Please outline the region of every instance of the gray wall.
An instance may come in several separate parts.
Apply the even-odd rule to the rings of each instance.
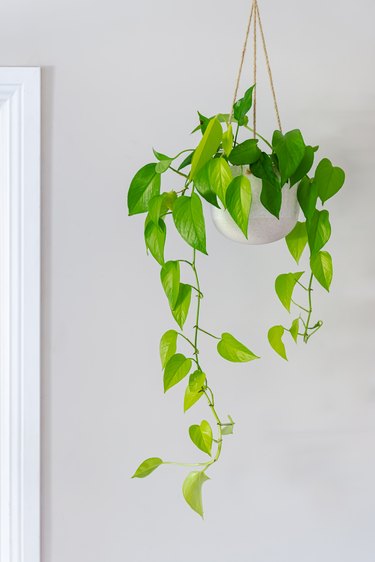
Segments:
[[[141,218],[128,219],[124,202],[128,182],[141,164],[152,159],[151,146],[170,154],[191,143],[188,134],[195,122],[195,109],[208,113],[229,110],[249,1],[192,0],[186,5],[173,1],[3,0],[0,7],[0,65],[41,65],[43,71],[43,562],[187,562],[192,560],[214,562],[374,562],[375,473],[374,274],[374,232],[373,137],[375,104],[373,1],[260,1],[285,130],[300,126],[308,142],[321,144],[321,151],[347,170],[347,185],[330,207],[334,231],[329,247],[335,262],[335,277],[331,294],[316,290],[316,312],[326,325],[307,347],[290,345],[290,362],[282,362],[268,347],[265,334],[270,324],[289,321],[272,290],[275,275],[295,268],[283,242],[263,247],[236,246],[217,234],[208,219],[209,258],[199,259],[205,294],[203,323],[216,332],[229,330],[264,357],[261,361],[234,367],[218,358],[209,340],[204,352],[220,410],[236,418],[236,435],[227,439],[222,457],[205,489],[206,519],[204,523],[183,504],[180,489],[185,470],[165,467],[143,482],[128,479],[138,462],[149,455],[180,459],[199,459],[187,437],[187,426],[207,415],[203,406],[185,417],[181,412],[182,386],[163,396],[158,359],[159,334],[172,325],[158,281],[158,267],[144,252]],[[267,83],[259,76],[259,128],[268,135],[275,123]],[[243,87],[251,82],[249,62]],[[168,249],[175,256],[176,241]]]

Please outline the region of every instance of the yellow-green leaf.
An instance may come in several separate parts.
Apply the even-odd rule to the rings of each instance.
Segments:
[[[215,117],[210,120],[201,140],[198,145],[193,154],[189,179],[193,180],[195,176],[204,165],[216,152],[222,140],[222,128],[218,119]]]
[[[203,518],[202,486],[209,479],[206,474],[202,471],[191,471],[184,481],[182,489],[184,498],[190,507],[195,511]]]
[[[250,211],[252,198],[251,185],[249,179],[243,175],[239,175],[234,178],[229,185],[226,194],[226,206],[228,211],[245,236],[248,239],[248,228]]]
[[[305,247],[307,243],[307,237],[306,222],[297,222],[295,226],[291,232],[285,237],[286,243],[291,254],[297,263],[298,264]]]
[[[260,358],[230,334],[228,333],[223,333],[220,340],[217,345],[217,349],[220,355],[225,359],[232,362],[248,362]]]
[[[160,341],[159,352],[160,350],[160,357],[163,370],[164,369],[169,359],[176,353],[177,343],[177,339],[178,333],[174,330],[167,330],[163,335]]]
[[[290,309],[292,297],[295,286],[304,272],[297,272],[295,273],[291,273],[281,274],[276,278],[275,285],[275,290],[281,302],[286,309],[290,312]]]
[[[175,385],[179,383],[182,379],[186,377],[190,370],[192,362],[190,358],[186,358],[183,354],[179,353],[172,356],[168,361],[165,368],[164,373],[164,392],[165,392]]]
[[[168,299],[171,309],[173,309],[176,305],[179,294],[180,282],[180,265],[178,261],[168,261],[162,266],[160,274],[161,280],[162,285],[165,293]]]
[[[290,330],[290,333],[295,342],[297,343],[299,328],[299,318],[297,318],[293,320]]]
[[[329,291],[333,276],[333,268],[331,255],[325,251],[321,251],[311,257],[310,262],[312,272],[320,284],[328,291]]]
[[[191,299],[191,295],[192,287],[189,285],[180,282],[178,298],[175,305],[172,310],[172,314],[175,320],[182,330],[188,315],[190,307]]]
[[[198,425],[194,425],[190,426],[189,430],[189,434],[192,441],[200,450],[210,455],[211,455],[213,436],[212,429],[208,421],[204,420]]]
[[[287,357],[284,343],[283,343],[282,339],[284,332],[284,328],[280,325],[276,325],[271,328],[268,332],[268,339],[271,346],[283,359],[287,360]]]
[[[336,194],[342,187],[345,181],[345,173],[340,167],[334,167],[329,159],[325,158],[318,165],[315,173],[314,184],[316,185],[319,197],[323,203]]]
[[[137,469],[132,478],[142,478],[146,477],[159,467],[159,466],[163,464],[163,463],[162,459],[154,457],[144,460]]]

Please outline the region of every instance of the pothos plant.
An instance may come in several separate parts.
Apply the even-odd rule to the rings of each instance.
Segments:
[[[164,393],[184,380],[186,386],[183,404],[185,413],[204,396],[212,417],[212,422],[202,420],[189,427],[191,442],[208,457],[200,463],[189,463],[165,461],[158,457],[151,457],[141,463],[132,477],[145,478],[162,465],[176,464],[190,469],[182,485],[183,496],[190,507],[203,517],[202,486],[208,478],[208,472],[221,456],[224,439],[233,433],[235,421],[229,416],[225,419],[218,411],[201,349],[201,335],[215,340],[219,355],[229,362],[250,362],[260,357],[228,332],[217,335],[201,324],[200,315],[203,296],[197,265],[198,254],[207,255],[205,222],[202,202],[226,209],[246,237],[251,226],[249,218],[252,201],[251,174],[262,180],[261,203],[270,214],[278,218],[281,208],[283,191],[298,185],[297,198],[305,220],[298,222],[284,240],[297,265],[305,249],[309,250],[308,271],[295,271],[281,274],[276,278],[275,290],[283,306],[290,312],[297,308],[297,315],[288,326],[276,325],[269,329],[268,338],[270,345],[284,359],[288,359],[283,336],[287,332],[296,343],[301,339],[306,344],[322,325],[322,321],[313,320],[312,292],[314,280],[328,291],[332,280],[333,271],[331,255],[323,249],[330,238],[331,230],[328,210],[320,208],[341,189],[345,178],[343,170],[335,166],[326,158],[322,159],[311,175],[317,146],[306,145],[300,130],[296,129],[283,134],[280,130],[274,131],[271,142],[249,127],[247,115],[252,106],[254,85],[234,104],[232,115],[221,114],[208,118],[199,113],[199,123],[194,131],[202,135],[196,147],[182,150],[176,156],[168,156],[154,150],[156,161],[145,165],[135,174],[128,191],[129,216],[145,213],[144,236],[147,249],[160,266],[160,279],[176,326],[163,334],[160,343],[160,357],[163,374]],[[167,233],[167,222],[174,227],[191,250],[190,256],[166,258],[164,252]],[[177,189],[166,192],[161,190],[162,177],[167,173],[174,174]],[[305,303],[297,302],[293,296],[297,285],[305,295]],[[191,332],[184,330],[190,312],[193,318]],[[234,177],[231,166],[240,166],[243,173]],[[193,294],[195,310],[191,311]]]

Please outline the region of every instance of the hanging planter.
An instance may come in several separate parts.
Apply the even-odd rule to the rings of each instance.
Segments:
[[[315,165],[314,160],[318,147],[307,144],[298,128],[283,134],[257,0],[253,0],[230,114],[218,114],[208,118],[199,113],[199,125],[192,131],[201,136],[195,147],[182,150],[175,157],[154,151],[156,161],[145,165],[135,174],[128,191],[128,215],[145,214],[144,235],[146,248],[160,266],[160,279],[175,325],[163,334],[160,343],[160,358],[163,371],[164,393],[183,381],[186,385],[182,408],[186,412],[203,398],[207,401],[212,422],[201,420],[189,427],[189,436],[196,448],[206,456],[205,460],[191,463],[166,461],[158,457],[151,457],[142,462],[133,476],[143,479],[162,465],[177,465],[191,469],[183,483],[183,496],[192,509],[203,517],[202,487],[208,478],[208,472],[221,456],[224,442],[233,432],[235,424],[232,417],[223,418],[217,409],[213,390],[208,381],[209,369],[204,363],[201,342],[202,337],[214,340],[219,355],[229,362],[250,362],[260,358],[251,348],[226,331],[218,335],[206,326],[202,327],[200,314],[203,296],[198,270],[198,255],[207,255],[204,205],[210,207],[213,221],[220,232],[232,240],[249,244],[265,244],[284,238],[291,254],[297,264],[303,256],[306,264],[298,270],[280,274],[275,280],[275,291],[282,305],[293,317],[285,324],[276,324],[268,330],[268,343],[281,358],[287,359],[285,336],[297,343],[301,340],[306,343],[322,327],[322,320],[313,320],[312,286],[316,281],[328,292],[333,274],[332,258],[324,248],[331,235],[329,212],[321,207],[341,189],[345,178],[343,170],[324,158]],[[259,134],[256,119],[257,29],[260,33],[273,97],[278,127],[270,140]],[[254,85],[238,100],[237,96],[247,44],[253,22],[253,53]],[[165,257],[167,228],[175,228],[191,250],[191,255]],[[174,191],[161,191],[162,177],[171,173],[180,184]],[[252,109],[252,128],[248,115]],[[185,328],[192,323],[191,331]]]

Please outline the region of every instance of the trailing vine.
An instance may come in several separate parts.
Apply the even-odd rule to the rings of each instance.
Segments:
[[[146,213],[144,232],[146,248],[161,267],[160,273],[161,283],[169,304],[170,311],[180,330],[173,328],[164,333],[160,342],[160,354],[165,392],[188,377],[183,406],[185,412],[204,396],[207,401],[216,430],[215,435],[210,423],[206,419],[189,427],[189,435],[194,445],[208,456],[208,460],[197,463],[165,461],[158,457],[150,457],[140,464],[133,477],[145,478],[160,466],[173,464],[192,468],[183,482],[183,495],[190,507],[203,517],[202,486],[208,478],[207,472],[217,461],[221,455],[224,437],[233,433],[234,421],[229,415],[225,422],[217,412],[213,390],[209,385],[201,355],[200,336],[204,334],[217,342],[217,351],[226,360],[232,362],[248,362],[260,358],[228,332],[215,335],[199,324],[203,295],[197,267],[197,253],[207,255],[205,222],[202,203],[226,210],[244,236],[248,237],[252,192],[249,173],[262,181],[260,201],[270,214],[279,219],[284,191],[297,186],[298,203],[305,217],[304,221],[299,221],[285,238],[289,251],[298,264],[307,245],[310,252],[309,271],[282,273],[275,281],[276,294],[289,313],[295,307],[299,313],[289,327],[274,325],[268,332],[269,343],[280,356],[287,359],[283,336],[287,331],[296,343],[300,339],[306,343],[322,327],[322,320],[313,322],[313,280],[317,280],[325,289],[329,290],[333,275],[332,258],[323,248],[330,238],[331,230],[328,210],[318,208],[318,199],[323,204],[340,190],[344,182],[344,172],[326,159],[320,161],[313,177],[309,177],[318,147],[307,145],[298,129],[283,134],[278,130],[274,132],[271,142],[249,127],[247,115],[251,108],[254,85],[234,104],[232,114],[219,114],[210,118],[199,114],[199,124],[193,132],[200,131],[202,135],[195,149],[184,149],[173,157],[154,151],[157,162],[146,164],[135,175],[128,190],[128,203],[129,215]],[[181,237],[192,250],[192,258],[165,259],[166,223],[170,218]],[[177,190],[161,192],[161,178],[167,172],[175,175],[182,185]],[[185,324],[189,316],[193,293],[197,299],[192,334],[185,333]],[[306,300],[297,303],[294,293],[297,286]],[[186,354],[176,349],[182,344],[190,350]],[[191,272],[191,284],[185,276],[185,267]],[[233,174],[233,166],[241,168],[239,174]],[[240,140],[241,135],[249,136],[250,131],[253,137]],[[232,121],[236,128],[233,135]]]

